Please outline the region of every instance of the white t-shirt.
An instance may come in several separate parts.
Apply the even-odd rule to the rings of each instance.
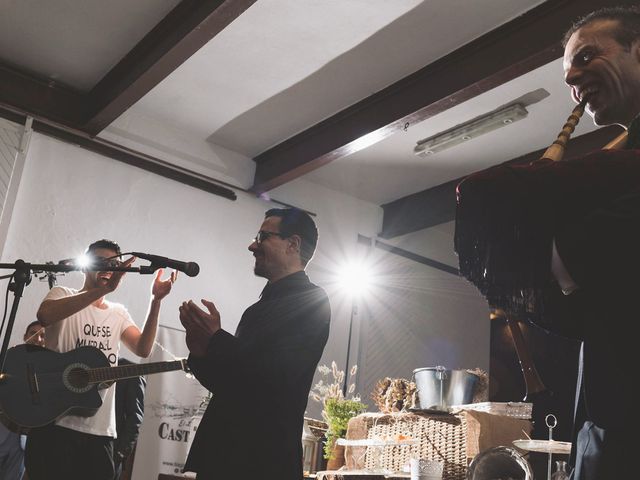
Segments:
[[[84,345],[93,346],[100,349],[108,359],[112,366],[116,365],[119,353],[121,335],[126,329],[134,324],[126,308],[120,304],[105,301],[106,308],[100,308],[90,305],[77,313],[46,328],[45,339],[46,348],[63,353]],[[115,404],[115,383],[107,389],[99,390],[104,402],[95,415],[88,417],[69,415],[64,416],[57,420],[54,424],[78,431],[95,435],[116,437]],[[54,286],[44,300],[53,300],[77,294],[78,290],[60,286]]]

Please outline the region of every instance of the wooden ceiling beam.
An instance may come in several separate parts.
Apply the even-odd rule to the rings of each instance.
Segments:
[[[41,116],[71,126],[77,125],[82,121],[83,113],[84,98],[82,94],[53,82],[37,78],[18,71],[8,66],[0,64],[0,104],[14,108],[33,116]]]
[[[115,66],[86,94],[45,79],[39,79],[25,72],[21,72],[9,66],[0,64],[0,106],[54,122],[90,135],[95,136],[171,73],[253,4],[257,0],[183,0],[159,23]]]
[[[563,55],[559,41],[561,36],[575,18],[601,7],[636,3],[629,0],[549,0],[519,17],[490,32],[420,70],[260,154],[254,158],[257,165],[252,191],[259,194],[293,180],[334,160],[356,152],[403,129],[444,111],[552,61]]]
[[[92,137],[85,132],[52,122],[47,119],[35,117],[32,126],[34,131],[77,146],[101,155],[141,169],[149,172],[230,200],[236,200],[237,196],[234,190],[242,190],[224,182],[197,172],[172,164],[163,160],[98,137]],[[18,124],[24,124],[27,118],[25,113],[4,107],[0,104],[0,118],[4,118]]]
[[[257,0],[183,0],[130,51],[89,93],[90,106],[82,130],[92,135],[96,135],[139,100],[253,4]]]
[[[407,234],[454,220],[456,207],[456,187],[465,177],[461,177],[441,185],[412,194],[383,205],[383,225],[380,237],[388,239]],[[618,126],[608,126],[569,140],[565,154],[565,158],[577,157],[593,151],[599,149],[618,135],[623,130]],[[540,158],[546,149],[541,149],[511,160],[505,163],[526,164]]]

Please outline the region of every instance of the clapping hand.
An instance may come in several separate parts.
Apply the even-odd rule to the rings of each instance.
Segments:
[[[192,300],[183,303],[179,308],[180,316],[180,320],[186,331],[186,342],[191,354],[197,357],[203,357],[206,353],[209,342],[211,338],[221,327],[220,315],[213,303],[204,299],[200,301],[207,308],[208,313],[195,304]]]

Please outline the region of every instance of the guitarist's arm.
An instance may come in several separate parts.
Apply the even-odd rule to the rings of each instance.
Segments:
[[[125,273],[124,271],[113,272],[106,283],[88,287],[86,282],[82,290],[73,295],[64,296],[60,298],[47,298],[41,304],[36,315],[38,320],[46,327],[62,320],[82,310],[95,302],[98,304],[102,302],[103,297],[115,290],[119,285]],[[135,257],[131,257],[121,265],[128,268],[135,261]]]
[[[81,291],[76,294],[54,299],[47,299],[42,302],[36,314],[38,321],[46,327],[62,320],[82,310],[110,292],[103,286]]]
[[[146,320],[141,332],[137,326],[129,326],[122,334],[121,339],[130,350],[137,355],[144,358],[148,357],[151,353],[156,336],[157,330],[159,313],[162,300],[171,290],[173,284],[177,276],[177,272],[172,272],[170,277],[166,280],[162,280],[163,269],[158,269],[152,288],[152,296]]]

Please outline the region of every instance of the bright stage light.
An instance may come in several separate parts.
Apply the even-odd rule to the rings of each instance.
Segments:
[[[82,268],[85,268],[90,267],[93,261],[92,257],[86,254],[83,254],[78,257],[75,260],[76,265],[77,265]]]
[[[367,292],[371,286],[372,282],[372,272],[370,268],[363,263],[350,263],[341,268],[338,275],[338,282],[341,288],[351,296],[359,296]]]

